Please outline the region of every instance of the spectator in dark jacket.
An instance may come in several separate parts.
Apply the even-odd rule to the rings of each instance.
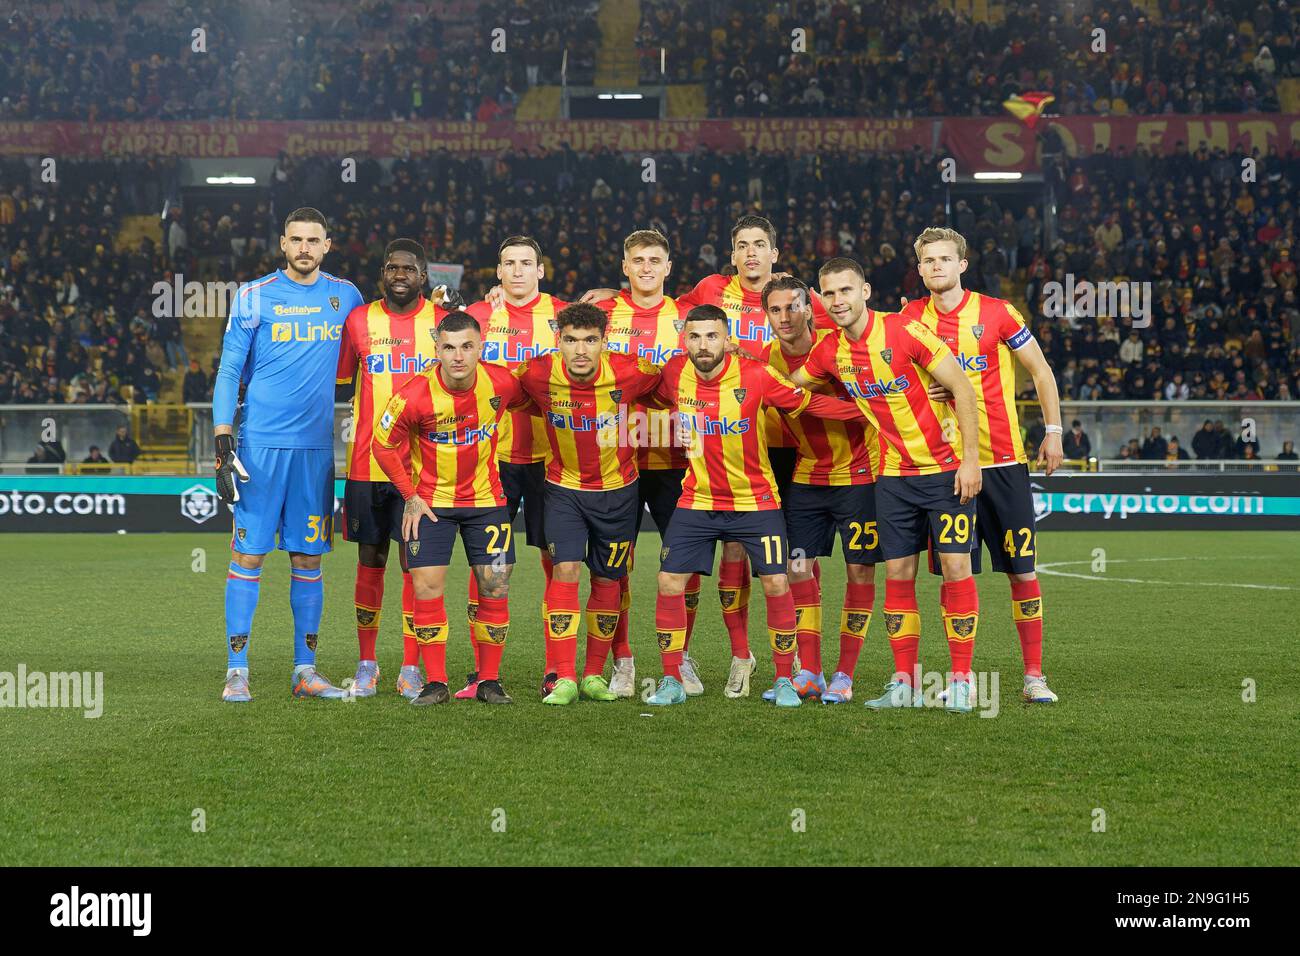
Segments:
[[[1192,448],[1198,460],[1205,460],[1213,458],[1218,446],[1218,439],[1214,430],[1213,423],[1209,419],[1205,420],[1201,429],[1197,431],[1192,441]]]
[[[1167,449],[1167,442],[1161,435],[1159,426],[1152,428],[1150,435],[1142,444],[1141,455],[1142,460],[1165,460]]]
[[[1091,450],[1090,440],[1087,434],[1083,429],[1079,420],[1073,420],[1070,432],[1065,435],[1063,442],[1063,449],[1064,457],[1068,459],[1086,459],[1090,456]]]
[[[113,462],[131,464],[141,455],[141,448],[129,434],[126,426],[122,426],[117,429],[116,436],[110,446],[109,456]]]
[[[183,401],[187,403],[196,402],[202,402],[207,401],[208,381],[197,360],[191,359],[189,363],[189,368],[185,375],[182,389]]]

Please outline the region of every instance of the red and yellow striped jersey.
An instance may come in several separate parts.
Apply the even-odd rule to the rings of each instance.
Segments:
[[[505,505],[496,459],[497,445],[509,408],[527,401],[516,377],[502,367],[480,363],[472,386],[462,391],[453,391],[444,385],[440,365],[406,382],[389,400],[374,428],[374,451],[383,471],[406,499],[417,493],[432,508],[479,508]],[[409,448],[411,467],[409,475],[402,463],[402,448]],[[412,484],[410,474],[417,475],[417,485]]]
[[[876,427],[882,440],[883,458],[878,474],[889,476],[925,475],[955,470],[961,465],[958,453],[946,439],[939,416],[925,393],[932,381],[930,373],[951,352],[937,336],[919,320],[909,320],[900,315],[870,312],[866,332],[855,342],[842,332],[823,338],[808,355],[803,372],[814,382],[839,380]]]
[[[742,285],[738,275],[713,274],[699,281],[689,294],[676,300],[682,307],[683,315],[696,305],[709,304],[719,306],[728,314],[731,337],[745,348],[755,354],[773,338],[762,304],[761,293],[748,290]],[[837,328],[818,298],[814,296],[812,303],[814,326],[818,328]]]
[[[780,420],[774,424],[771,420],[773,412],[768,410],[767,434],[770,441],[775,428],[787,428],[798,451],[792,480],[804,484],[826,486],[840,486],[872,483],[880,465],[879,438],[876,429],[868,423],[847,422],[807,415],[791,418],[775,413]],[[771,367],[787,378],[806,363],[808,354],[792,355],[784,351],[779,339],[774,338],[765,351],[765,358]],[[815,329],[813,346],[838,333],[825,329]],[[844,398],[848,394],[839,383],[829,382],[823,386]]]
[[[681,340],[685,309],[678,300],[665,296],[658,305],[643,308],[635,305],[628,290],[622,290],[616,297],[595,303],[609,315],[606,346],[609,351],[624,353],[661,367],[683,350]],[[658,409],[639,410],[647,416],[647,428],[636,430],[638,438],[644,433],[645,442],[638,442],[637,466],[639,471],[659,469],[684,469],[688,465],[680,441],[676,440],[675,417],[666,410]]]
[[[780,501],[768,457],[763,418],[764,407],[772,406],[796,415],[808,408],[813,396],[764,364],[732,353],[724,357],[722,370],[711,380],[703,379],[685,353],[668,361],[656,397],[675,411],[683,435],[687,437],[689,467],[677,507],[695,510],[726,511],[755,511],[779,509]]]
[[[336,378],[336,384],[345,385],[357,378],[352,400],[352,437],[347,446],[347,479],[385,482],[386,477],[372,453],[373,425],[391,396],[409,379],[428,370],[437,360],[435,330],[437,322],[447,312],[421,296],[406,313],[393,313],[388,310],[383,299],[353,309],[344,322]]]
[[[503,366],[513,371],[531,358],[555,351],[557,345],[555,317],[567,304],[544,292],[521,307],[507,303],[496,311],[485,301],[473,303],[465,309],[479,321],[484,330],[482,361]],[[543,424],[540,419],[526,411],[514,411],[502,424],[498,447],[498,459],[503,462],[526,464],[545,460],[547,443]]]
[[[516,373],[524,390],[541,410],[550,450],[546,479],[551,483],[577,490],[610,491],[625,487],[638,479],[635,444],[629,440],[626,410],[642,396],[654,391],[660,380],[660,368],[630,355],[603,353],[598,370],[590,382],[577,382],[570,376],[559,353],[533,358]]]
[[[976,392],[979,410],[979,456],[981,467],[1027,462],[1015,401],[1015,363],[1011,353],[1032,341],[1032,335],[1018,311],[1006,300],[987,296],[967,290],[956,309],[948,313],[939,312],[933,296],[911,301],[902,311],[902,315],[919,319],[938,335],[955,354]],[[952,433],[956,434],[957,447],[960,454],[960,435],[955,428],[955,411],[947,404],[938,406],[942,417],[953,419]]]

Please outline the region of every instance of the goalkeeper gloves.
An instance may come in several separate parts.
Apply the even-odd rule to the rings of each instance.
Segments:
[[[443,295],[440,306],[448,311],[463,310],[466,304],[459,290],[451,289],[444,285],[439,285],[434,291],[441,291]]]
[[[229,434],[220,434],[215,436],[216,446],[216,460],[215,464],[217,493],[224,503],[233,504],[239,500],[238,482],[248,482],[249,475],[235,453],[234,437]]]

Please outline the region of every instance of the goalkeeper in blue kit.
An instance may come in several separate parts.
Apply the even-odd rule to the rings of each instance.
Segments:
[[[234,505],[234,531],[225,600],[228,664],[223,699],[234,703],[252,700],[248,677],[249,642],[264,556],[276,547],[289,553],[291,568],[290,602],[294,621],[294,664],[291,693],[296,697],[342,698],[347,694],[315,670],[315,655],[323,604],[321,556],[332,548],[334,488],[334,385],[342,327],[349,312],[364,301],[354,284],[319,270],[330,245],[326,220],[319,211],[304,206],[288,215],[280,245],[286,257],[285,267],[240,287],[230,311],[213,398],[217,490],[223,501]],[[241,381],[247,385],[237,443],[233,431]]]

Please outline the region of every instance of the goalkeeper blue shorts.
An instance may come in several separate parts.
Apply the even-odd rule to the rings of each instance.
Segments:
[[[248,447],[241,445],[236,453],[249,475],[249,481],[237,483],[240,497],[234,506],[233,550],[246,554],[265,554],[275,549],[308,554],[321,554],[332,550],[334,499],[334,458],[332,449],[292,449]]]

